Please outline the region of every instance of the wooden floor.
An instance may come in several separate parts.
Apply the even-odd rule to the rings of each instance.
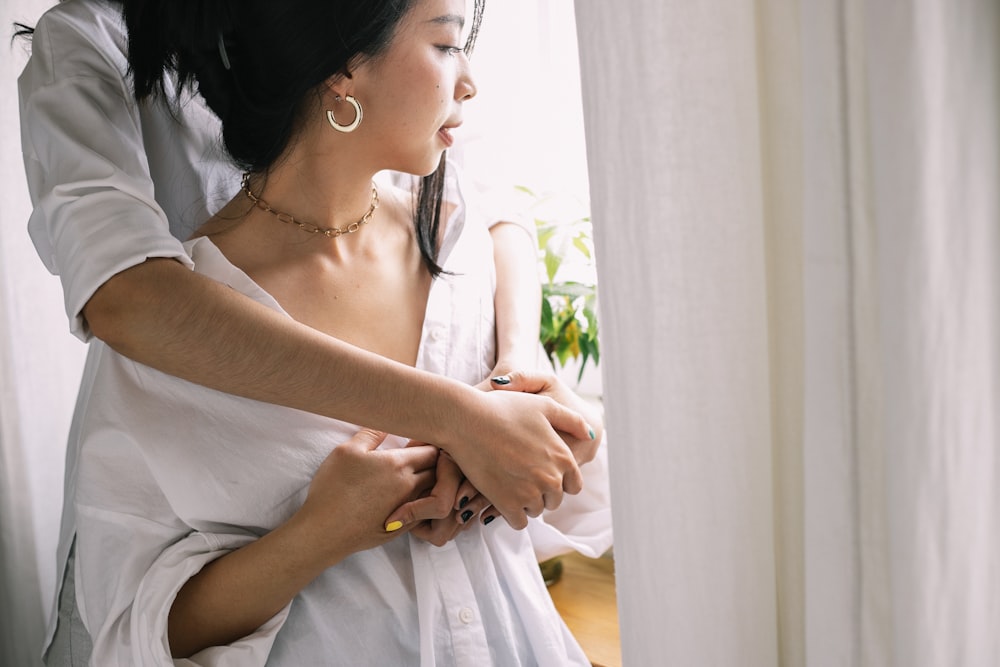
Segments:
[[[622,667],[615,591],[614,562],[610,557],[592,559],[573,553],[562,557],[563,571],[561,579],[549,587],[549,591],[559,612],[595,667]]]

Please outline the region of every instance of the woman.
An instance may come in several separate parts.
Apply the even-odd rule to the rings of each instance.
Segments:
[[[450,458],[425,447],[374,450],[375,443],[332,448],[357,427],[204,389],[139,365],[104,348],[82,424],[78,493],[80,606],[94,641],[95,664],[157,664],[182,655],[204,664],[568,664],[588,664],[546,597],[528,536],[501,523],[485,526],[466,517],[430,528],[441,548],[382,525],[391,507],[421,495],[435,481],[459,479]],[[444,177],[441,157],[461,119],[461,105],[475,93],[460,39],[465,3],[459,0],[369,3],[242,3],[232,15],[185,17],[167,1],[149,14],[127,7],[137,91],[150,92],[174,57],[182,80],[189,74],[222,122],[226,148],[249,172],[242,191],[187,244],[195,269],[316,330],[388,357],[473,384],[487,374],[495,361],[491,251],[486,225],[477,226],[460,200],[445,201],[437,224],[440,195],[432,186],[414,218],[407,194],[371,185],[377,171],[390,169]],[[542,497],[524,510],[533,516],[559,500]]]
[[[25,164],[35,208],[28,228],[45,264],[63,279],[68,314],[74,333],[85,339],[95,335],[119,351],[149,366],[222,391],[357,422],[434,442],[459,457],[466,474],[490,493],[497,507],[513,525],[525,525],[525,507],[558,500],[557,476],[563,476],[566,489],[578,488],[574,460],[550,453],[563,445],[548,422],[569,430],[573,419],[537,398],[477,394],[457,383],[371,355],[301,325],[190,268],[190,260],[174,237],[186,238],[200,220],[238,189],[239,178],[214,147],[217,123],[194,96],[172,110],[159,97],[136,105],[131,99],[119,5],[103,0],[70,0],[53,9],[39,23],[34,52],[19,82]],[[498,261],[498,374],[529,366],[534,353],[530,302],[510,283],[531,273],[516,252]],[[599,419],[591,417],[597,439],[582,433],[568,440],[578,463],[589,461],[600,438]],[[59,577],[70,552],[76,523],[71,503],[64,512],[59,554]],[[520,385],[516,381],[506,388],[544,390],[551,397],[574,406],[564,388]],[[72,499],[75,480],[75,434],[67,458],[67,499]],[[92,351],[80,396],[83,405],[94,372],[96,349]],[[59,606],[64,622],[74,606],[72,582]],[[512,224],[492,228],[494,239],[522,235]],[[498,258],[508,241],[495,244]]]

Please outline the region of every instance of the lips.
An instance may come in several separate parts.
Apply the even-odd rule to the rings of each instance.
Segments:
[[[451,132],[462,124],[460,123],[456,123],[444,126],[438,131],[438,133],[446,147],[450,147],[454,142],[454,138]]]
[[[446,147],[450,147],[453,143],[454,139],[450,132],[450,128],[441,128],[438,133]]]

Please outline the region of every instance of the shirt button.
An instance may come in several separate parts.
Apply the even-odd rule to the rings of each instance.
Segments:
[[[458,615],[460,620],[463,624],[468,624],[472,623],[475,618],[475,615],[472,609],[468,608],[464,608],[460,610]]]

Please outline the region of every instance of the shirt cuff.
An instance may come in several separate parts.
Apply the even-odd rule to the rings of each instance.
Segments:
[[[172,665],[208,667],[249,667],[265,665],[277,634],[287,619],[291,604],[285,607],[251,634],[227,645],[207,648],[188,658],[171,659],[167,630],[168,615],[178,592],[188,580],[210,562],[255,540],[252,536],[192,533],[163,552],[149,569],[137,592],[132,611],[131,641],[135,651],[136,665]]]
[[[58,274],[63,286],[66,312],[69,319],[71,333],[87,342],[92,336],[82,313],[84,307],[99,287],[116,274],[154,258],[168,258],[177,260],[189,269],[193,269],[193,263],[180,242],[171,235],[161,214],[141,202],[110,189],[105,192],[93,192],[84,197],[71,193],[61,193],[57,187],[32,214],[67,221],[64,225],[51,225],[51,235],[43,239],[32,236],[37,249],[50,270]]]

